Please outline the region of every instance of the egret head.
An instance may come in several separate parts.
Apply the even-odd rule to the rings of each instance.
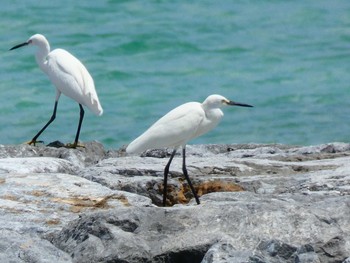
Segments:
[[[48,42],[44,35],[38,34],[34,34],[36,35],[31,36],[26,42],[19,44],[11,48],[10,50],[16,49],[24,46],[31,45],[40,46],[38,47],[44,46],[42,47],[48,46]]]
[[[34,45],[39,46],[43,44],[46,44],[48,42],[46,38],[44,38],[46,37],[40,34],[36,34],[32,36],[28,39],[27,43],[30,44]]]
[[[235,106],[250,107],[254,107],[248,104],[240,103],[232,101],[220,95],[215,94],[207,97],[205,101],[204,100],[203,105],[205,105],[210,108],[220,108],[223,106],[228,105]]]

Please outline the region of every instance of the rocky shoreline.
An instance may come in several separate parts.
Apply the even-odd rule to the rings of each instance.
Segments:
[[[200,197],[201,205],[196,205],[181,172],[181,159],[177,155],[173,162],[169,179],[168,207],[160,207],[162,191],[163,170],[171,151],[163,150],[148,151],[141,156],[126,156],[124,149],[106,150],[99,142],[88,142],[85,148],[74,149],[21,145],[0,145],[0,262],[189,262],[193,263],[258,262],[350,262],[350,143],[333,143],[305,147],[269,144],[195,145],[187,147],[187,165],[190,177]]]

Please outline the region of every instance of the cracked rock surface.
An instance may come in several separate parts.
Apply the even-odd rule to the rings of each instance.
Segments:
[[[350,144],[334,143],[304,147],[272,144],[192,145],[187,147],[187,166],[189,174],[202,204],[196,205],[188,186],[182,175],[180,154],[175,156],[169,173],[167,207],[160,207],[163,188],[163,171],[172,150],[150,150],[139,156],[126,156],[124,149],[106,150],[99,142],[85,143],[85,148],[72,149],[22,145],[0,145],[0,262],[189,262],[193,263],[260,262],[350,262]]]

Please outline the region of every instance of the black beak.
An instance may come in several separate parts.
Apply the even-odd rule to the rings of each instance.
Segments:
[[[227,104],[228,105],[236,106],[249,107],[254,107],[252,105],[241,103],[236,102],[232,101],[228,101]]]
[[[15,46],[8,50],[11,50],[19,48],[23,46],[25,46],[29,44],[29,42],[25,42],[21,44],[19,44]]]

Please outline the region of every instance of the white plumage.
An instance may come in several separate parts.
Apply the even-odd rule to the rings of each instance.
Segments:
[[[11,50],[28,45],[33,45],[38,47],[35,57],[38,65],[49,78],[56,88],[56,94],[54,111],[49,121],[28,144],[35,144],[37,139],[40,135],[55,118],[56,114],[57,106],[61,93],[73,99],[79,104],[80,110],[80,118],[75,140],[72,147],[77,147],[82,122],[84,115],[83,105],[90,109],[95,115],[102,115],[103,110],[96,92],[94,82],[91,76],[86,68],[78,59],[68,52],[62,49],[56,49],[50,52],[50,45],[46,38],[40,34],[36,34],[32,36],[24,43],[17,45],[10,49]]]
[[[185,146],[187,142],[206,133],[214,128],[221,120],[224,114],[220,108],[225,105],[250,106],[245,104],[237,103],[231,101],[220,95],[210,95],[203,103],[195,102],[190,102],[183,104],[172,110],[157,121],[150,128],[128,145],[126,151],[129,153],[139,153],[149,149],[154,149],[168,147],[172,147]]]
[[[166,199],[166,188],[167,176],[170,164],[176,152],[176,149],[181,146],[183,150],[183,172],[195,197],[198,204],[199,204],[199,200],[188,177],[185,162],[185,147],[187,142],[206,133],[216,127],[224,115],[220,108],[226,105],[252,107],[251,105],[233,102],[220,95],[213,94],[207,97],[203,103],[193,102],[189,102],[179,106],[165,115],[156,122],[147,130],[127,146],[126,151],[128,153],[140,153],[148,149],[155,149],[168,147],[175,148],[166,167],[164,173],[164,181],[163,204],[165,207]]]
[[[102,115],[103,111],[96,92],[93,79],[83,64],[76,58],[68,52],[62,49],[56,49],[49,53],[45,62],[44,63],[43,71],[46,72],[51,81],[60,92],[90,109],[95,115]]]

